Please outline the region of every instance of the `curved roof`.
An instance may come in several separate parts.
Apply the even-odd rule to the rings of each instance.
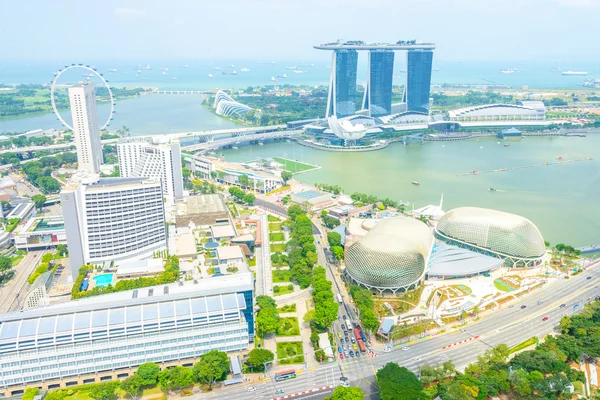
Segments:
[[[252,109],[252,108],[236,101],[230,96],[226,93],[220,90],[216,93],[214,102],[213,107],[215,108],[215,112],[219,115],[231,116],[234,115],[242,115],[246,113]]]
[[[330,128],[336,136],[342,139],[347,140],[358,140],[365,136],[367,128],[368,127],[364,125],[359,123],[353,125],[352,122],[346,119],[339,119],[335,116],[328,117],[328,123]]]
[[[414,219],[402,216],[383,219],[376,225],[361,239],[349,247],[345,257],[346,271],[354,280],[366,286],[382,289],[394,289],[406,287],[418,282],[423,276],[434,238],[430,229],[423,223]]]
[[[545,109],[536,108],[510,104],[488,104],[486,105],[481,105],[453,110],[449,111],[449,115],[450,119],[460,118],[479,117],[510,116],[520,116],[524,117],[531,116],[539,117],[544,115]]]
[[[479,247],[484,250],[489,250],[503,256],[528,259],[539,258],[544,255],[546,250],[544,240],[538,228],[529,220],[521,216],[491,209],[471,207],[461,207],[449,211],[440,219],[436,227],[436,232],[443,237]]]

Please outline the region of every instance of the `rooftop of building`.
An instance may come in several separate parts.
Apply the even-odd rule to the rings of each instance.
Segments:
[[[174,137],[169,135],[154,135],[156,136],[133,137],[122,138],[118,140],[118,144],[137,143],[144,143],[148,144],[157,145],[170,144],[179,143],[179,138]]]
[[[164,271],[162,258],[153,258],[151,259],[137,260],[133,259],[120,261],[116,261],[115,265],[117,268],[117,276],[122,275],[154,274],[160,273]]]
[[[63,216],[45,216],[39,217],[30,218],[23,227],[20,231],[20,234],[29,233],[51,232],[58,231],[64,231],[64,220]]]
[[[340,41],[332,43],[327,43],[314,46],[315,49],[326,50],[348,49],[359,50],[432,50],[436,48],[434,43],[417,42],[415,39],[410,41],[399,41],[395,43],[368,43],[361,41]]]
[[[244,256],[243,252],[240,246],[221,246],[216,249],[217,257],[220,260],[224,260],[241,258],[245,257]]]
[[[314,190],[309,190],[305,191],[296,193],[293,193],[293,195],[305,200],[310,200],[326,194],[326,193],[321,192]]]
[[[492,270],[498,268],[503,264],[504,260],[479,253],[442,242],[434,243],[434,246],[428,264],[428,275],[432,276],[459,277],[472,275]]]
[[[236,234],[235,230],[233,226],[228,224],[229,225],[214,225],[210,227],[211,231],[212,237],[216,239],[234,237]]]
[[[121,308],[150,303],[173,301],[195,297],[212,296],[222,294],[253,290],[253,275],[248,272],[191,281],[185,281],[101,295],[56,304],[29,310],[12,312],[0,315],[0,330],[3,323],[10,321],[55,315],[75,313],[89,313],[90,311],[103,310],[111,308]],[[5,332],[0,331],[0,340]]]

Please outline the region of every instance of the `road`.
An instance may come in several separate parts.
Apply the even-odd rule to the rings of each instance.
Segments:
[[[245,390],[248,385],[233,387],[207,394],[196,395],[197,398],[214,397],[225,399],[248,398],[263,399],[275,398],[276,390],[283,389],[286,395],[304,391],[331,382],[331,374],[335,377],[335,384],[339,384],[339,379],[342,374],[348,378],[351,385],[360,386],[369,398],[375,399],[374,375],[377,369],[389,362],[396,362],[418,373],[420,366],[426,363],[438,365],[447,360],[452,360],[458,369],[463,369],[486,350],[502,343],[513,346],[534,336],[543,337],[552,332],[564,315],[571,315],[582,308],[587,299],[600,295],[598,280],[600,276],[600,269],[596,268],[572,277],[568,280],[560,281],[543,287],[509,305],[504,305],[497,311],[486,314],[484,319],[476,322],[471,322],[462,330],[454,329],[449,333],[433,337],[410,345],[408,350],[396,349],[386,354],[382,353],[373,358],[363,356],[359,358],[338,360],[333,364],[322,366],[302,373],[295,379],[277,383],[270,381],[253,384],[257,390],[251,394]],[[479,339],[444,349],[444,347],[470,338],[479,335]],[[325,398],[325,393],[312,398]],[[577,311],[573,308],[575,304],[579,304]],[[543,317],[548,317],[548,321],[542,321]],[[345,308],[339,308],[343,313]]]
[[[40,260],[45,251],[32,251],[27,253],[23,259],[15,269],[15,274],[11,280],[0,287],[0,299],[3,299],[0,303],[0,315],[16,308],[19,300],[23,299],[26,295],[28,286],[27,280],[31,273],[34,271],[37,264]]]

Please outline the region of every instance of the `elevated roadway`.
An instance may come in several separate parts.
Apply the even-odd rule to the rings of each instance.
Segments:
[[[303,132],[300,130],[292,130],[290,131],[282,131],[267,133],[247,134],[247,135],[205,142],[197,144],[183,144],[180,146],[186,150],[195,152],[198,151],[204,151],[215,150],[222,147],[235,144],[254,141],[261,141],[271,139],[278,139],[298,136]]]

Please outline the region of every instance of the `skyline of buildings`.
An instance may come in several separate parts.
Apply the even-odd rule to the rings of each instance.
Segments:
[[[72,119],[73,134],[77,152],[78,166],[79,170],[91,173],[99,173],[103,158],[96,104],[96,99],[94,85],[91,81],[86,83],[80,83],[68,89]]]

